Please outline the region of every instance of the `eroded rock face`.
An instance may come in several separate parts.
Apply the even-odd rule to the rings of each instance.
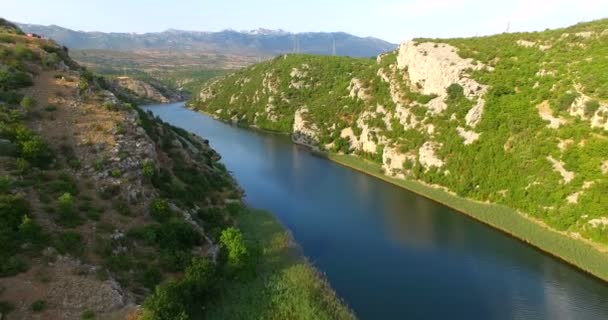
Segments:
[[[316,147],[317,143],[317,139],[318,129],[314,123],[311,127],[306,119],[305,121],[305,116],[308,112],[308,110],[305,106],[295,111],[292,137],[292,141],[296,143],[312,147]]]
[[[405,154],[401,152],[395,148],[388,146],[384,148],[382,156],[382,168],[387,175],[399,178],[405,178],[405,175],[403,171],[404,165],[406,161],[416,161],[416,156],[412,154]]]
[[[401,69],[407,69],[410,81],[414,84],[420,84],[422,93],[429,95],[435,94],[441,96],[445,96],[447,87],[454,83],[457,83],[463,86],[465,95],[468,97],[478,96],[480,92],[484,91],[484,87],[468,76],[467,70],[479,70],[485,67],[482,63],[473,63],[473,59],[464,59],[459,56],[456,48],[447,44],[424,42],[426,43],[418,43],[414,41],[408,41],[401,44],[397,58],[397,66]]]
[[[487,90],[487,86],[481,85],[470,77],[468,73],[472,70],[480,70],[487,67],[470,59],[464,59],[459,56],[456,48],[447,44],[426,42],[420,43],[413,41],[408,41],[401,44],[397,58],[398,69],[407,70],[412,89],[418,90],[427,95],[436,95],[442,104],[447,95],[446,88],[455,83],[463,87],[465,96],[472,100],[476,99],[477,103],[467,115],[467,125],[474,127],[480,120],[484,109],[485,101],[481,98]],[[441,107],[439,103],[434,102],[432,112],[442,112],[446,107]]]

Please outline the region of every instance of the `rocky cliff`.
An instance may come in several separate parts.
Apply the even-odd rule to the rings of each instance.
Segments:
[[[600,246],[608,245],[607,198],[603,196],[608,185],[606,165],[608,158],[608,82],[605,57],[608,52],[608,20],[600,20],[563,29],[534,33],[516,33],[465,39],[417,39],[402,43],[397,50],[378,56],[376,60],[292,55],[282,56],[237,72],[207,86],[191,105],[224,120],[232,119],[243,124],[292,134],[294,141],[331,152],[352,154],[379,163],[387,175],[414,180],[444,188],[460,196],[485,202],[504,204],[576,238],[584,238]]]

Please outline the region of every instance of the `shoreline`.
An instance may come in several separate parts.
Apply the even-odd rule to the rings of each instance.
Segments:
[[[473,200],[460,197],[413,180],[398,179],[387,176],[383,174],[371,172],[356,164],[350,163],[340,158],[349,158],[355,162],[366,162],[366,160],[350,155],[342,155],[327,153],[321,153],[316,151],[314,156],[320,156],[326,159],[342,166],[366,175],[379,179],[434,202],[442,205],[466,217],[511,237],[528,245],[535,249],[560,261],[594,278],[602,281],[608,284],[608,254],[604,253],[587,241],[583,240],[577,240],[558,231],[542,225],[538,222],[518,212],[514,209],[502,205],[489,203],[484,203]],[[476,206],[495,207],[499,208],[503,211],[511,211],[513,215],[523,220],[528,224],[542,233],[549,233],[556,237],[562,238],[561,240],[570,242],[585,250],[591,250],[596,253],[598,260],[601,265],[599,268],[588,267],[575,261],[573,257],[566,257],[565,254],[557,252],[559,250],[552,250],[538,242],[542,242],[521,234],[526,232],[514,230],[494,222],[488,218],[484,219],[484,213],[480,212],[472,212],[453,203],[443,201],[437,197],[432,195],[432,192],[438,192],[442,193],[447,197],[451,197],[456,201],[463,201]],[[418,190],[405,186],[406,183],[417,184],[420,188],[428,190]],[[376,165],[372,163],[366,163],[369,165]]]
[[[461,197],[414,180],[399,179],[391,177],[379,172],[381,167],[364,159],[351,155],[341,155],[315,150],[309,146],[300,144],[292,141],[292,143],[306,149],[314,156],[320,157],[350,169],[379,179],[434,202],[442,205],[454,211],[524,243],[545,254],[566,264],[571,267],[603,282],[608,284],[608,254],[599,249],[593,242],[585,239],[576,239],[562,232],[549,227],[542,222],[529,217],[515,209],[499,204],[485,203]],[[255,131],[283,135],[289,134],[265,130],[249,126],[235,126]],[[230,123],[201,110],[189,107],[186,103],[185,107],[191,110],[200,112],[224,123]],[[376,170],[370,170],[372,165]],[[581,261],[585,259],[588,263]],[[498,214],[493,212],[498,210]]]

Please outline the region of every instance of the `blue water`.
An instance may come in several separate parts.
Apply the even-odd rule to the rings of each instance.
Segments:
[[[247,203],[253,207],[269,210],[290,230],[308,258],[323,272],[334,289],[361,319],[599,319],[608,319],[608,285],[510,237],[443,206],[375,178],[357,172],[313,155],[305,149],[292,144],[288,137],[256,132],[229,125],[184,108],[182,103],[146,107],[165,121],[209,139],[212,147],[222,155],[222,160],[245,190]]]

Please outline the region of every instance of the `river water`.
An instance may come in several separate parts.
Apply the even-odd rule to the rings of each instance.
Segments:
[[[165,121],[209,139],[212,147],[222,155],[222,160],[246,192],[246,201],[250,206],[271,211],[292,233],[308,258],[326,277],[338,294],[355,312],[360,319],[594,319],[608,319],[608,284],[587,275],[521,242],[441,205],[385,182],[315,156],[305,149],[291,143],[288,137],[257,132],[225,124],[205,115],[184,108],[184,103],[145,106]]]

